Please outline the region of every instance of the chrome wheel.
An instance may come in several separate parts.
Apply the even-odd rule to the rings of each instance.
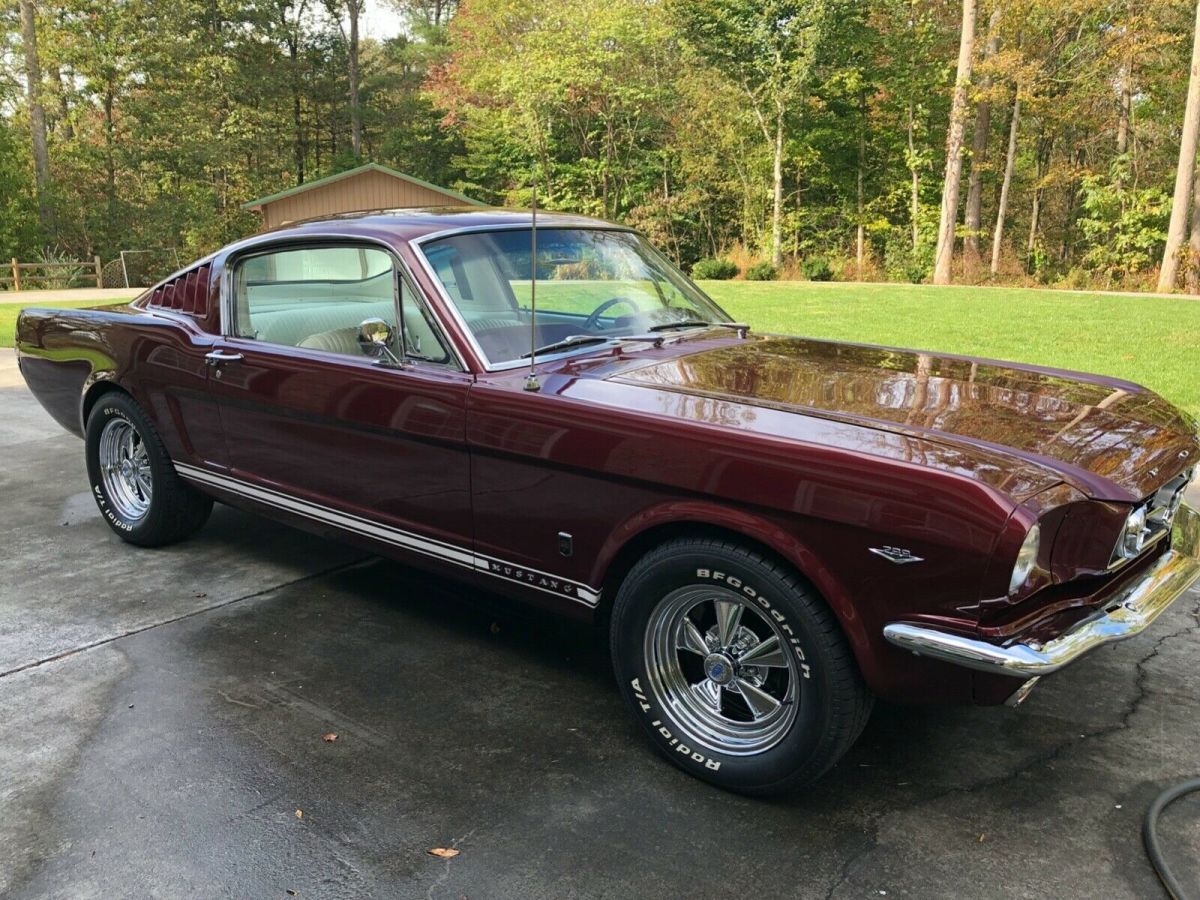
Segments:
[[[98,460],[103,487],[108,501],[118,514],[129,521],[138,521],[149,512],[153,489],[151,468],[147,449],[141,436],[131,423],[121,418],[113,418],[105,424],[98,443]]]
[[[673,591],[662,599],[648,620],[644,648],[650,689],[665,710],[695,743],[724,754],[745,755],[764,752],[781,740],[794,722],[798,707],[799,671],[793,656],[785,646],[783,633],[754,604],[732,590],[717,586],[690,586]]]

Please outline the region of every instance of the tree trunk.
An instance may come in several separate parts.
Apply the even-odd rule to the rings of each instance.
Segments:
[[[865,250],[864,197],[863,174],[865,160],[865,137],[864,130],[860,128],[858,147],[857,185],[857,218],[856,241],[856,271],[857,279],[861,281],[863,277]]]
[[[1200,2],[1197,2],[1189,83],[1170,220],[1162,264],[1157,287],[1160,292],[1174,291],[1178,272],[1179,251],[1184,239],[1194,180],[1198,133],[1200,129]]]
[[[1086,135],[1082,141],[1072,130],[1067,137],[1067,143],[1076,147],[1072,160],[1072,172],[1068,185],[1066,200],[1066,216],[1062,234],[1059,257],[1062,262],[1070,263],[1073,257],[1076,227],[1079,211],[1080,174],[1086,163]]]
[[[115,89],[110,83],[106,88],[102,101],[104,116],[105,169],[106,215],[105,237],[110,250],[116,245],[117,227],[116,165],[115,160],[115,128],[114,115]]]
[[[913,250],[917,248],[919,241],[920,185],[914,138],[914,121],[912,103],[910,102],[907,109],[907,133],[908,159],[911,179],[910,198],[910,214]]]
[[[1186,273],[1186,286],[1189,293],[1195,294],[1200,293],[1200,190],[1200,178],[1194,178],[1188,261]]]
[[[947,156],[933,280],[935,284],[950,284],[951,270],[959,201],[963,140],[967,110],[967,96],[971,75],[977,5],[977,0],[963,0],[962,25],[956,77],[947,141]]]
[[[1132,56],[1128,56],[1123,62],[1118,76],[1119,94],[1119,113],[1117,135],[1117,155],[1123,155],[1127,153],[1129,148],[1130,128],[1130,120],[1132,105]]]
[[[1020,111],[1020,86],[1018,85],[1014,98],[1008,138],[1005,167],[997,209],[997,214],[993,235],[990,268],[992,275],[997,275],[999,271],[1003,234],[1013,176],[1015,170]]]
[[[50,174],[45,113],[41,97],[42,79],[36,33],[36,13],[34,0],[21,0],[20,6],[27,95],[30,112],[32,149],[35,168],[35,181],[40,222],[43,228],[48,231],[52,228],[52,213],[49,196]]]
[[[776,115],[773,176],[774,188],[774,195],[772,225],[772,265],[778,269],[782,264],[782,225],[783,203],[783,160],[784,138],[784,120],[783,109],[778,109]]]
[[[794,229],[792,238],[793,256],[799,256],[800,250],[801,233],[800,216],[803,206],[802,168],[798,166],[796,173],[796,189],[794,193],[794,204],[796,225]]]
[[[69,85],[73,77],[69,70],[65,77],[61,70],[57,73],[59,89],[59,116],[62,123],[64,141],[69,142],[74,140],[75,135],[73,125],[70,118]]]
[[[306,153],[303,128],[301,96],[298,84],[293,83],[292,89],[293,95],[292,99],[293,113],[293,149],[296,185],[302,185],[305,180],[305,167]]]
[[[280,7],[281,25],[285,31],[289,62],[289,83],[292,100],[293,156],[296,186],[303,184],[306,176],[305,167],[307,153],[302,114],[302,82],[299,55],[301,19],[305,13],[306,2],[301,2],[295,11],[296,21],[290,22],[287,14],[291,4]]]
[[[363,5],[363,0],[348,0],[347,6],[349,17],[349,36],[348,57],[349,91],[351,122],[351,140],[352,152],[356,158],[361,156],[362,132],[362,115],[360,102],[359,39],[359,20]]]
[[[986,161],[990,132],[991,104],[986,97],[978,103],[973,133],[971,163],[964,221],[965,230],[963,254],[964,276],[969,279],[975,276],[981,264],[980,244],[982,213],[982,174]],[[1000,40],[999,25],[1001,9],[998,5],[990,17],[988,29],[989,34],[984,56],[985,61],[991,59],[999,50]],[[981,91],[987,91],[991,86],[991,75],[985,75],[981,82]]]
[[[1040,218],[1044,196],[1044,188],[1041,183],[1049,164],[1053,143],[1053,136],[1045,136],[1043,124],[1043,133],[1039,135],[1035,157],[1035,173],[1033,197],[1031,206],[1030,227],[1026,248],[1025,267],[1028,274],[1033,272],[1033,257],[1041,222]]]

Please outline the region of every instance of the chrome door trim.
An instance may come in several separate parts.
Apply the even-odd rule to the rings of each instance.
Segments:
[[[268,486],[206,468],[174,462],[175,469],[180,476],[199,485],[216,488],[247,499],[400,548],[561,598],[574,601],[594,610],[599,602],[602,590],[569,579],[516,563],[476,553],[472,548],[454,544],[301,498]]]
[[[248,339],[230,333],[233,319],[233,271],[240,261],[254,256],[306,247],[330,247],[367,244],[383,249],[392,259],[394,268],[409,285],[416,296],[420,297],[431,317],[438,335],[445,343],[461,372],[472,372],[456,342],[451,339],[443,321],[416,282],[411,269],[392,244],[381,238],[337,233],[305,233],[300,235],[258,240],[230,250],[221,261],[220,300],[220,319],[219,330],[221,339]],[[394,299],[396,315],[401,315],[399,294]],[[265,342],[259,342],[266,346],[273,346]]]

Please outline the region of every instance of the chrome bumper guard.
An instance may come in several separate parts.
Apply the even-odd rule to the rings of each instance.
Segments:
[[[1185,503],[1178,510],[1172,527],[1171,548],[1140,576],[1121,587],[1110,600],[1104,611],[1080,622],[1070,630],[1043,645],[1035,643],[1001,645],[906,623],[892,623],[884,627],[884,636],[889,642],[917,655],[949,662],[983,672],[1028,678],[1050,674],[1064,667],[1097,647],[1132,637],[1142,632],[1200,577],[1200,513]]]

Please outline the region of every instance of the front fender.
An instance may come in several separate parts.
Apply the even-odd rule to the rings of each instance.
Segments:
[[[668,501],[643,510],[623,523],[611,533],[597,555],[590,584],[608,585],[615,567],[625,569],[624,563],[632,564],[641,551],[677,534],[701,531],[722,531],[734,539],[748,540],[765,548],[788,563],[810,582],[835,614],[856,656],[866,652],[870,642],[867,632],[846,588],[832,570],[822,563],[820,556],[791,528],[774,517],[699,499]]]

